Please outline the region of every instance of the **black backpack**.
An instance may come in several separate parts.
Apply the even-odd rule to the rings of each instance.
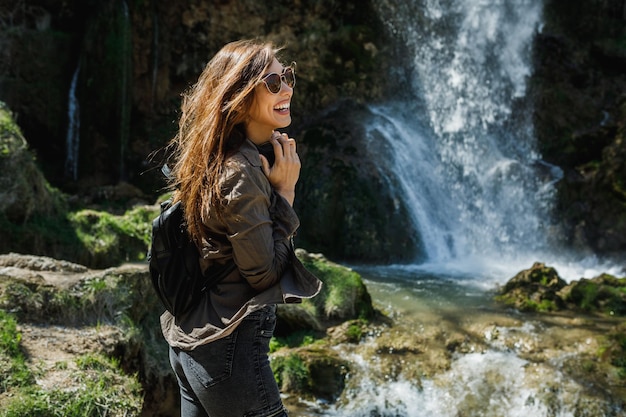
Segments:
[[[171,199],[161,203],[161,213],[152,221],[152,239],[148,254],[149,269],[153,286],[163,305],[173,316],[179,316],[189,311],[193,306],[197,305],[203,293],[217,284],[236,268],[232,261],[225,265],[207,271],[207,276],[203,275],[199,262],[199,250],[188,234],[180,200],[172,205]]]

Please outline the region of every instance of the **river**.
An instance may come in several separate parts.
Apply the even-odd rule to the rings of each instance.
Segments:
[[[411,266],[373,267],[355,266],[356,270],[362,274],[376,307],[392,320],[392,324],[383,326],[357,345],[349,344],[336,346],[341,357],[349,359],[351,365],[346,377],[346,388],[336,403],[308,402],[298,398],[285,398],[293,414],[303,417],[479,417],[610,417],[625,417],[626,411],[621,406],[626,390],[623,386],[613,386],[597,376],[603,372],[598,357],[605,335],[621,321],[616,318],[586,317],[569,313],[549,314],[521,313],[496,303],[493,298],[497,287],[487,288],[480,277],[434,274]]]

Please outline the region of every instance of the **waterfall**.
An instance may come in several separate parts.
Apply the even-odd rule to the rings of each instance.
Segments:
[[[568,370],[567,359],[582,352],[579,345],[560,351],[562,340],[554,339],[554,348],[545,348],[540,337],[564,325],[530,319],[494,307],[492,289],[538,259],[551,264],[559,260],[557,245],[549,238],[554,185],[562,175],[561,170],[542,161],[535,142],[530,101],[526,96],[526,84],[531,71],[532,36],[541,28],[542,0],[377,0],[378,13],[405,50],[404,68],[410,74],[401,98],[370,106],[370,117],[365,129],[365,145],[396,197],[406,203],[424,255],[412,265],[359,266],[373,299],[383,303],[382,311],[395,311],[394,330],[373,336],[362,347],[338,346],[339,356],[349,358],[351,366],[341,398],[332,405],[314,404],[314,416],[334,417],[389,416],[414,417],[437,416],[535,416],[622,415],[621,401],[587,391],[581,378]],[[578,273],[584,262],[577,258],[575,267],[566,273],[558,266],[560,276],[567,279],[590,275]],[[456,350],[448,341],[463,340],[462,344],[476,337],[477,342]],[[584,331],[594,325],[586,324],[579,328],[567,325],[565,332]],[[531,352],[545,352],[547,360]],[[510,324],[494,328],[501,320]]]
[[[80,70],[80,65],[78,65],[73,75],[68,96],[68,126],[66,138],[66,151],[65,172],[65,176],[76,181],[78,177],[78,163],[80,138],[79,134],[80,128],[80,111],[79,102],[76,93],[77,82]]]
[[[406,49],[411,73],[408,88],[411,98],[372,107],[372,117],[368,129],[368,140],[372,143],[382,137],[388,145],[391,158],[389,165],[401,186],[396,192],[404,198],[413,213],[413,222],[423,244],[424,257],[430,262],[443,263],[456,259],[516,257],[520,253],[528,254],[546,250],[554,182],[560,178],[560,170],[543,162],[536,148],[529,103],[525,96],[527,79],[531,72],[531,49],[533,37],[540,27],[542,14],[542,0],[390,0],[378,2],[379,12],[391,32]]]

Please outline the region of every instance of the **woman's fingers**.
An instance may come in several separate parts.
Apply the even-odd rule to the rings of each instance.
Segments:
[[[275,157],[274,163],[271,168],[265,159],[261,157],[262,167],[263,171],[274,188],[281,192],[292,194],[299,177],[301,163],[298,155],[296,151],[296,144],[294,139],[289,138],[287,134],[281,134],[275,131],[270,140],[273,146]]]
[[[272,136],[272,141],[274,148],[276,158],[280,158],[283,157],[291,159],[296,159],[297,157],[296,144],[295,139],[291,138],[285,133],[274,132]]]

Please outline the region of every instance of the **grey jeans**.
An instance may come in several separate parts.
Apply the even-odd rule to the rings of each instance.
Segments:
[[[268,360],[269,344],[276,322],[276,307],[271,305],[252,313],[244,319],[231,335],[189,351],[185,351],[175,348],[170,348],[170,362],[179,383],[181,398],[181,417],[272,417],[287,416]]]

